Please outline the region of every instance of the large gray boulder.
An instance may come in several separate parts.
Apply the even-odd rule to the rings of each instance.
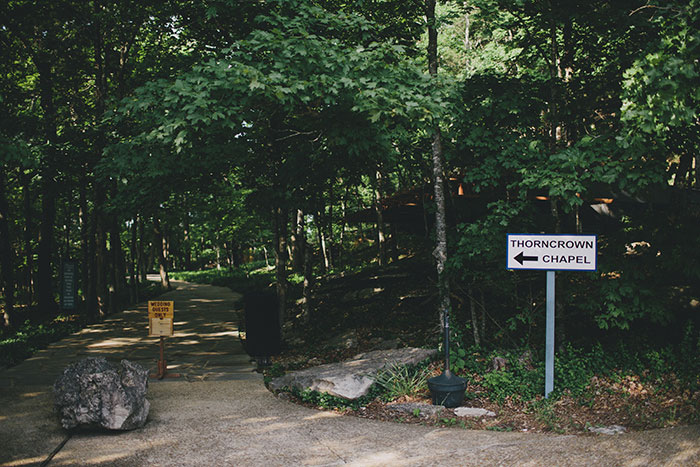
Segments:
[[[367,394],[380,370],[396,365],[414,365],[433,357],[437,352],[433,349],[409,348],[401,349],[379,350],[357,355],[353,359],[338,363],[326,364],[299,371],[295,371],[274,379],[269,384],[269,388],[275,391],[285,388],[303,390],[312,390],[351,400],[361,397]]]
[[[150,406],[146,397],[149,371],[138,364],[123,359],[119,365],[108,362],[104,357],[91,357],[79,361],[68,366],[54,384],[55,407],[60,416],[62,426],[67,429],[80,428],[103,428],[113,430],[131,430],[145,425]]]

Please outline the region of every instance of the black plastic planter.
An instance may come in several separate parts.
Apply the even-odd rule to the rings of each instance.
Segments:
[[[450,372],[449,330],[449,310],[445,310],[444,315],[444,337],[445,359],[445,368],[442,374],[436,377],[428,379],[428,386],[431,392],[433,404],[451,408],[459,406],[464,401],[466,386],[466,381]]]
[[[464,379],[452,374],[447,370],[440,375],[429,379],[428,384],[432,397],[432,401],[434,405],[441,405],[448,408],[459,407],[464,400],[466,387],[466,382]]]

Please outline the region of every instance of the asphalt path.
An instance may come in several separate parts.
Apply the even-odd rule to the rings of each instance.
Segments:
[[[237,323],[239,295],[225,288],[176,282],[177,289],[160,298],[175,301],[175,336],[167,339],[168,372],[180,376],[150,381],[148,397],[152,405],[146,426],[129,432],[68,433],[61,428],[53,408],[51,386],[66,365],[85,356],[100,355],[112,360],[127,358],[154,369],[158,353],[158,339],[147,337],[146,304],[127,310],[56,343],[20,365],[0,371],[0,465],[41,465],[168,466],[351,465],[360,466],[507,465],[530,466],[557,465],[646,466],[651,465],[700,466],[700,425],[615,435],[562,435],[527,433],[508,433],[406,425],[368,420],[305,408],[276,397],[268,391],[239,344]]]

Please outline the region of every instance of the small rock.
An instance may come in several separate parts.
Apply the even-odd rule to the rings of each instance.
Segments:
[[[64,428],[104,428],[112,430],[129,430],[141,427],[146,423],[150,405],[146,397],[148,382],[148,370],[137,364],[123,359],[119,366],[109,362],[104,357],[89,357],[68,366],[54,384],[55,407],[61,418],[61,423]]]
[[[612,435],[624,433],[628,430],[624,426],[616,425],[611,425],[606,427],[588,427],[588,431],[595,433],[608,435]]]
[[[501,357],[495,357],[492,361],[492,367],[493,371],[502,370],[506,370],[507,368],[507,361],[505,358]]]
[[[459,407],[454,409],[455,415],[462,417],[481,417],[485,416],[488,417],[493,417],[497,415],[493,412],[482,408]]]

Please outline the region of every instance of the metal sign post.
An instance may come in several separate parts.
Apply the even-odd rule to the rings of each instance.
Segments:
[[[554,375],[554,341],[555,319],[555,271],[547,271],[546,276],[546,337],[545,360],[545,399],[552,392],[554,385],[553,381]]]
[[[546,315],[545,360],[545,399],[554,390],[554,344],[555,322],[555,270],[584,271],[595,271],[597,267],[597,239],[595,235],[531,234],[507,234],[507,269],[546,270]]]
[[[165,359],[165,336],[173,336],[174,301],[148,301],[149,327],[149,337],[160,337],[159,354],[159,359],[157,363],[157,368],[158,372],[155,376],[159,379],[163,379],[166,375],[167,371],[167,363]],[[169,377],[179,377],[179,374],[168,374]]]

